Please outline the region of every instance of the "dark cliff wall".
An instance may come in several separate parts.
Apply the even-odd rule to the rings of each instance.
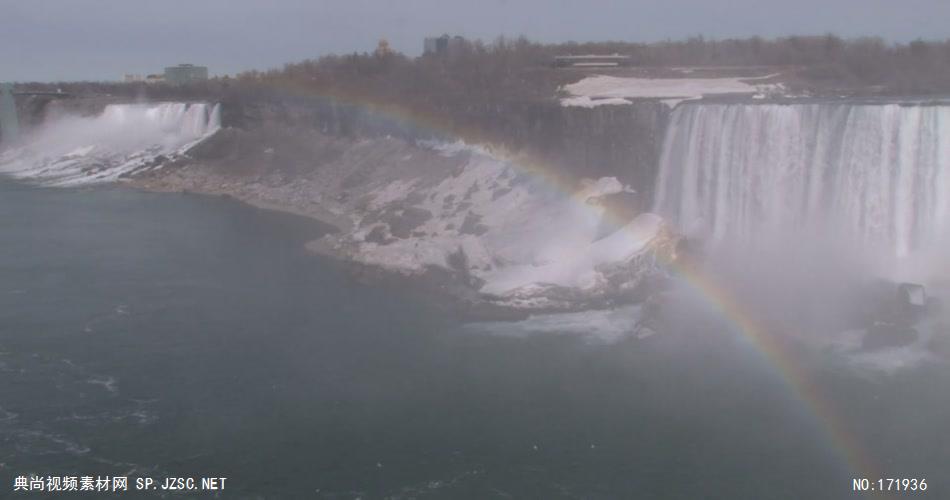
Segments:
[[[662,139],[669,113],[669,107],[656,101],[644,101],[622,106],[608,105],[591,108],[564,107],[555,101],[532,103],[501,103],[489,106],[457,106],[439,111],[438,117],[424,116],[319,98],[287,98],[258,100],[222,99],[222,126],[244,129],[272,126],[314,129],[326,134],[357,138],[390,136],[412,141],[431,140],[453,141],[460,139],[468,142],[500,145],[511,151],[528,153],[556,174],[571,178],[613,176],[641,191],[648,206],[655,179]]]
[[[41,124],[44,120],[45,111],[54,98],[45,96],[16,96],[14,100],[19,124],[21,131],[25,132]]]
[[[533,102],[504,102],[478,105],[461,103],[424,115],[414,114],[403,109],[345,102],[331,98],[283,93],[256,93],[235,90],[201,99],[183,99],[221,102],[222,126],[248,131],[268,128],[267,134],[315,131],[325,135],[352,138],[394,137],[409,141],[432,140],[495,144],[517,153],[525,153],[553,174],[572,179],[614,176],[638,190],[643,208],[650,205],[661,143],[669,112],[669,107],[656,101],[642,101],[629,105],[605,105],[592,108],[564,107],[555,99]],[[130,96],[98,96],[67,99],[22,101],[21,120],[31,126],[66,114],[89,116],[99,114],[107,104],[144,101]],[[172,100],[174,96],[150,96],[151,101]]]
[[[604,105],[592,109],[578,108],[562,108],[562,119],[563,127],[557,151],[565,165],[589,176],[615,175],[623,182],[631,185],[644,196],[645,209],[652,201],[652,193],[659,163],[659,156],[670,110],[667,106],[656,101],[646,101],[627,106]]]

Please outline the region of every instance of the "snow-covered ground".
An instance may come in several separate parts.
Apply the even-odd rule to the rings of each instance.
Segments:
[[[111,105],[98,117],[67,116],[46,124],[18,147],[0,157],[0,172],[53,185],[72,185],[128,179],[144,188],[228,194],[257,205],[313,216],[335,224],[341,230],[313,244],[311,248],[404,274],[422,274],[434,267],[446,269],[498,303],[539,310],[570,309],[622,287],[626,293],[636,286],[655,263],[655,259],[640,259],[666,236],[664,222],[653,214],[618,213],[619,201],[608,214],[608,202],[629,199],[637,186],[626,186],[613,176],[567,184],[558,180],[538,162],[463,143],[413,143],[390,138],[343,139],[293,130],[251,131],[219,128],[218,109],[205,104]],[[216,133],[215,140],[203,143],[204,150],[189,150],[209,163],[182,158],[189,149]],[[290,172],[277,151],[295,150],[294,167]]]
[[[499,296],[535,297],[551,287],[561,287],[585,291],[602,287],[606,279],[602,265],[627,261],[648,250],[661,233],[663,221],[653,214],[620,214],[619,229],[598,240],[598,231],[608,215],[602,202],[604,197],[632,190],[612,177],[587,181],[573,189],[553,184],[542,172],[531,172],[518,166],[517,161],[497,157],[483,149],[457,144],[431,146],[444,156],[467,155],[462,168],[434,183],[400,181],[389,183],[371,193],[370,211],[357,225],[361,228],[342,240],[349,243],[357,260],[395,270],[417,272],[429,266],[456,268],[450,259],[463,253],[470,274],[483,281],[481,292]],[[386,222],[387,214],[402,217],[414,211],[425,220],[413,227],[410,235],[394,236],[393,221]]]
[[[603,75],[590,76],[572,84],[565,85],[562,90],[570,95],[561,99],[562,106],[592,107],[602,105],[616,105],[631,104],[630,99],[659,99],[673,106],[684,100],[698,99],[707,96],[722,94],[746,94],[756,97],[762,97],[783,91],[781,83],[766,83],[765,80],[778,76],[773,74],[751,78],[651,78],[625,77]]]

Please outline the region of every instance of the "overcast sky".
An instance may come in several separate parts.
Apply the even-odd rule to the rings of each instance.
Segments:
[[[393,47],[411,56],[421,53],[423,36],[446,33],[490,40],[499,35],[523,35],[542,42],[604,40],[650,41],[699,35],[714,38],[835,33],[845,37],[878,35],[892,41],[950,38],[950,0],[471,0],[462,2],[451,0],[164,0],[0,0],[0,81],[117,80],[125,73],[159,73],[164,66],[185,62],[207,65],[212,74],[228,74],[247,69],[264,69],[323,54],[373,50],[379,38],[387,38]]]

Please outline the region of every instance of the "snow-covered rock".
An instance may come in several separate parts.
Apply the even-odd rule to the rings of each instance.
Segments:
[[[654,251],[670,238],[662,219],[654,214],[610,213],[602,202],[605,197],[633,190],[612,177],[586,181],[570,188],[554,183],[542,173],[520,167],[517,160],[497,156],[480,148],[453,144],[437,146],[440,155],[461,160],[458,167],[436,179],[416,178],[410,181],[392,181],[366,194],[366,212],[361,214],[353,232],[336,236],[335,246],[357,261],[407,273],[421,273],[432,266],[460,271],[470,276],[480,292],[494,302],[529,309],[567,309],[634,286],[644,275],[657,269]],[[605,236],[601,234],[606,217],[615,220],[617,228]]]
[[[61,185],[127,179],[141,188],[229,195],[263,207],[311,216],[333,224],[340,230],[308,246],[356,262],[404,274],[423,274],[458,277],[467,297],[483,297],[486,303],[536,310],[575,309],[610,300],[612,294],[629,294],[656,268],[656,252],[667,238],[664,223],[656,215],[642,214],[628,201],[636,191],[613,176],[568,182],[537,159],[502,153],[466,143],[411,142],[390,138],[341,138],[298,128],[222,129],[219,133],[218,110],[204,105],[159,104],[110,107],[100,117],[64,117],[45,126],[3,169],[9,173]]]

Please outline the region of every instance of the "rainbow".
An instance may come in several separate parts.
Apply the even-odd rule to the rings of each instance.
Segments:
[[[813,414],[834,450],[855,477],[877,478],[882,477],[880,466],[873,462],[862,444],[850,430],[832,402],[815,380],[798,362],[779,336],[769,331],[763,323],[757,319],[727,287],[722,286],[711,276],[700,269],[684,262],[672,262],[672,268],[709,303],[715,307],[769,363],[781,378],[791,394]]]
[[[824,433],[834,452],[855,477],[877,478],[882,476],[880,467],[872,461],[859,440],[849,429],[833,403],[814,379],[796,360],[795,356],[777,335],[771,332],[728,287],[722,285],[712,276],[698,267],[678,259],[674,255],[663,262],[695,290],[728,320],[756,351],[760,353],[783,381],[790,394],[808,410]],[[546,186],[590,209],[585,200],[578,196],[578,186],[557,173],[539,158],[525,153],[513,153],[491,145],[482,132],[474,129],[461,129],[445,118],[412,110],[407,107],[356,93],[343,91],[321,92],[293,82],[279,81],[276,86],[297,96],[331,100],[336,103],[355,106],[364,110],[426,129],[443,136],[453,137],[470,144],[481,144],[492,154],[521,172],[543,181]],[[603,214],[615,221],[620,229],[627,221],[621,214]]]
[[[470,145],[478,145],[500,160],[504,161],[524,174],[543,180],[545,185],[568,197],[583,202],[577,195],[577,187],[573,180],[561,175],[545,161],[537,155],[523,152],[513,152],[495,142],[480,129],[455,123],[444,116],[411,108],[400,104],[386,101],[378,97],[348,89],[314,89],[296,81],[278,80],[272,81],[265,78],[260,82],[296,97],[323,100],[337,104],[356,107],[370,113],[401,123],[406,123],[427,131],[438,137],[454,138]]]

